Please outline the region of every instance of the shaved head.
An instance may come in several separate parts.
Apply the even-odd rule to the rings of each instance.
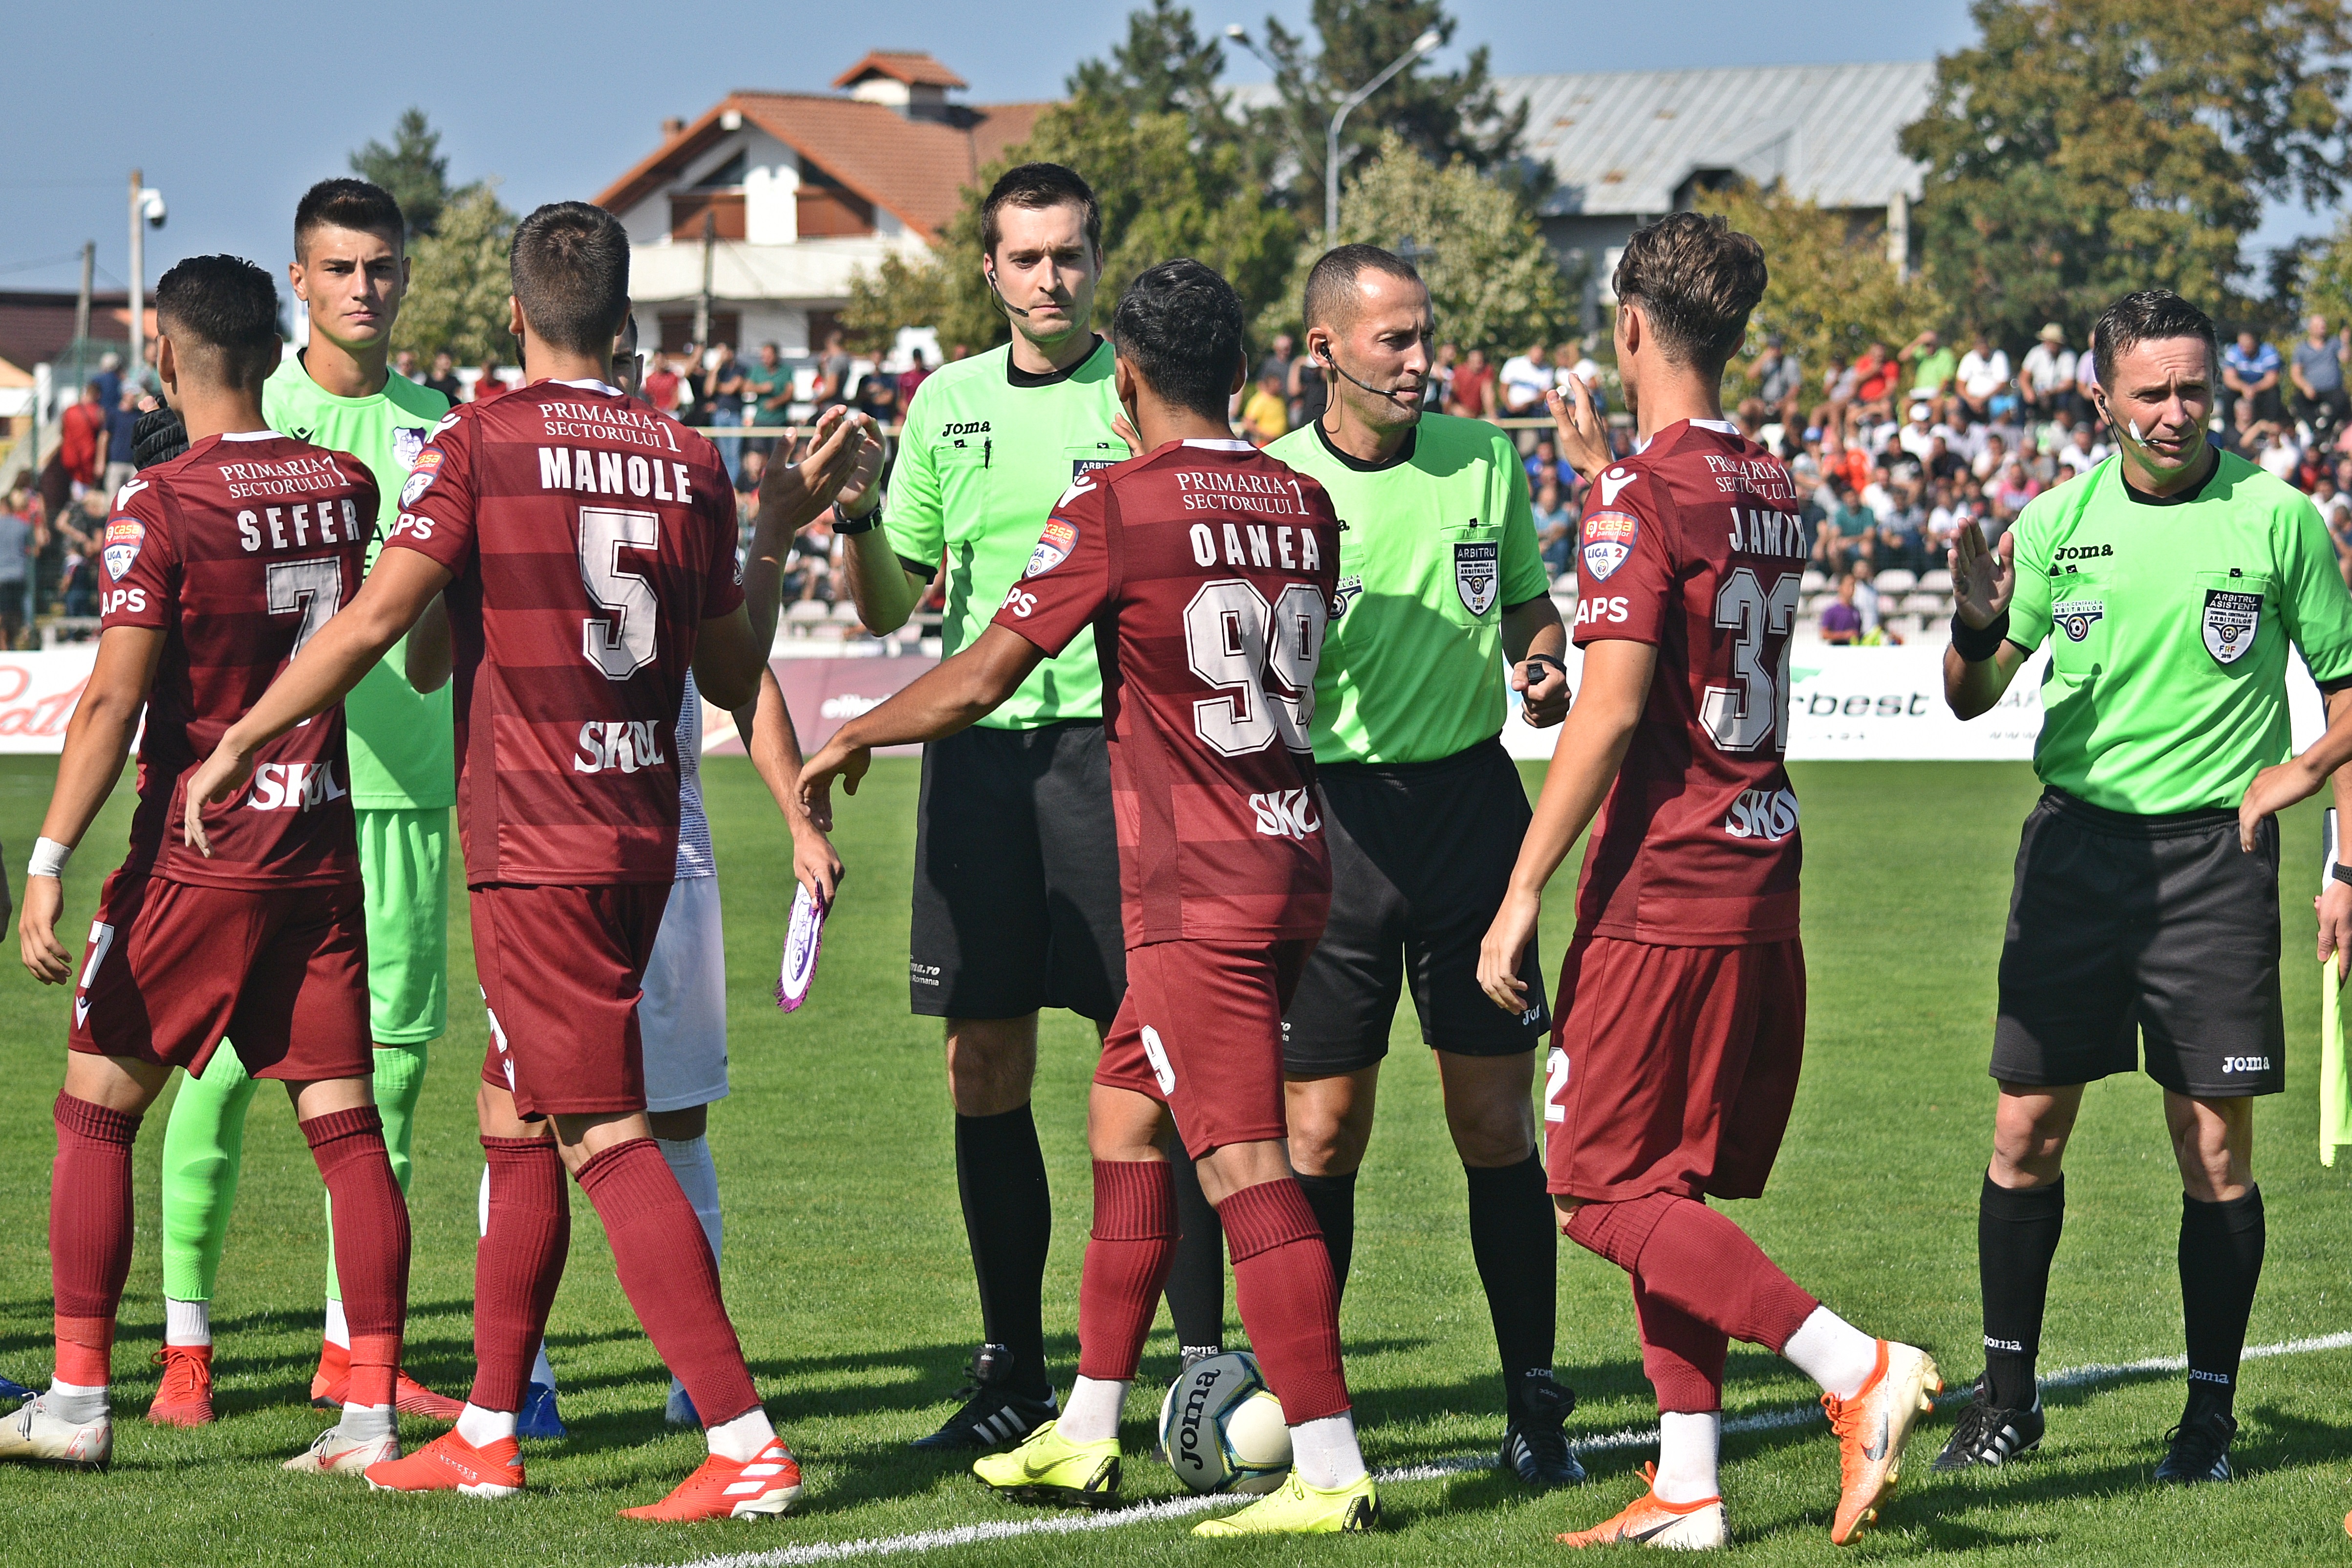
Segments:
[[[1306,287],[1303,306],[1304,325],[1310,330],[1320,325],[1339,334],[1351,325],[1361,301],[1360,279],[1368,272],[1388,276],[1424,287],[1414,267],[1391,252],[1370,245],[1353,244],[1333,248],[1319,258],[1311,270]]]

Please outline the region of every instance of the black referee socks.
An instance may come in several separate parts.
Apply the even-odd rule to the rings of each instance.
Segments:
[[[1026,1103],[1012,1110],[985,1117],[955,1117],[955,1152],[959,1186],[988,1342],[1007,1346],[1014,1354],[1013,1383],[1015,1392],[1038,1399],[1050,1398],[1042,1329],[1042,1283],[1050,1245],[1052,1213],[1047,1176],[1030,1106]]]
[[[2035,1397],[2035,1370],[2051,1268],[2063,1229],[2064,1207],[2064,1177],[2044,1186],[2011,1189],[1998,1185],[1987,1173],[1980,1194],[1979,1240],[1988,1399],[1998,1409],[2024,1409]],[[2183,1257],[2186,1269],[2187,1243],[2184,1230]]]
[[[1502,1167],[1466,1166],[1469,1227],[1475,1262],[1489,1305],[1511,1417],[1518,1418],[1528,1374],[1552,1367],[1556,1311],[1558,1230],[1540,1152],[1531,1152],[1522,1163]]]
[[[2255,1294],[2266,1243],[2266,1221],[2258,1185],[2235,1201],[2207,1203],[2184,1195],[2178,1256],[2182,1288],[2191,1412],[2231,1413],[2252,1303]]]
[[[1171,1164],[1181,1234],[1164,1293],[1181,1352],[1222,1349],[1223,1338],[1225,1257],[1223,1230],[1215,1210],[1202,1189],[1196,1166],[1180,1147],[1171,1152]]]
[[[1357,1172],[1341,1174],[1315,1175],[1300,1174],[1295,1176],[1317,1220],[1328,1252],[1337,1289],[1343,1297],[1350,1266],[1355,1229],[1354,1205]]]

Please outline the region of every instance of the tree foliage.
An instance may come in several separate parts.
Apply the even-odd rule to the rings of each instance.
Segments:
[[[491,354],[511,363],[516,348],[507,331],[511,288],[509,260],[515,215],[498,199],[495,178],[469,185],[454,194],[440,214],[436,232],[416,240],[410,247],[413,279],[394,329],[393,347],[415,351],[422,358],[445,349],[462,363],[478,363]]]
[[[2051,318],[2080,333],[2116,296],[2160,285],[2221,310],[2240,266],[2240,237],[2257,223],[2263,198],[2294,196],[2314,205],[2334,200],[2344,184],[2339,144],[2352,23],[2333,0],[1973,0],[1978,43],[1940,59],[1928,110],[1901,133],[1904,152],[1929,167],[1919,215],[1927,270],[1943,298],[2014,348]]]
[[[1791,197],[1775,186],[1765,190],[1741,184],[1699,195],[1698,210],[1723,215],[1734,229],[1753,236],[1764,249],[1769,277],[1766,293],[1751,317],[1748,343],[1739,358],[1752,356],[1767,335],[1778,334],[1815,379],[1833,354],[1852,361],[1873,342],[1898,349],[1924,327],[1938,324],[1946,313],[1932,284],[1921,278],[1902,283],[1888,258],[1884,233],[1873,227],[1856,231],[1843,216]]]
[[[447,182],[448,158],[439,152],[440,133],[432,129],[422,109],[412,107],[403,112],[395,125],[391,147],[373,140],[349,156],[350,166],[355,174],[387,190],[399,204],[410,241],[433,233],[452,194]]]
[[[1339,241],[1418,251],[1417,266],[1430,289],[1439,338],[1477,345],[1518,348],[1538,341],[1551,343],[1571,318],[1571,286],[1518,195],[1481,174],[1465,157],[1438,167],[1393,132],[1374,146],[1375,158],[1347,182],[1342,193]],[[1302,247],[1278,310],[1267,318],[1267,325],[1297,329],[1306,276],[1322,248],[1319,244]]]
[[[2295,258],[2301,265],[2293,297],[2294,307],[2279,313],[2286,319],[2271,326],[2269,334],[2283,337],[2296,333],[2295,316],[2315,312],[2326,316],[2332,327],[2352,321],[2352,215],[2346,216],[2325,239],[2314,238],[2294,248]]]

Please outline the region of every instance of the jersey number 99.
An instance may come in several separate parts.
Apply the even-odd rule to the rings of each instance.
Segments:
[[[1246,579],[1225,579],[1204,584],[1183,613],[1189,666],[1199,678],[1225,695],[1194,701],[1195,729],[1202,741],[1223,756],[1237,757],[1265,750],[1278,738],[1292,751],[1310,751],[1307,734],[1314,706],[1314,679],[1328,614],[1323,596],[1310,584],[1294,583],[1286,587],[1272,605]],[[1264,677],[1271,674],[1276,689],[1269,693]]]

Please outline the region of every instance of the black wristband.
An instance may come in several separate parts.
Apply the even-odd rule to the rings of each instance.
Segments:
[[[878,502],[861,518],[852,519],[842,513],[836,505],[834,513],[835,517],[834,531],[836,535],[846,537],[861,535],[871,531],[880,524],[882,507]]]
[[[2330,868],[2330,874],[2336,880],[2352,885],[2352,868],[2340,863],[2333,863]]]
[[[1966,663],[1982,662],[1992,658],[2005,639],[2010,625],[2010,614],[2004,609],[1992,624],[1981,629],[1970,627],[1956,610],[1951,621],[1952,645]]]

